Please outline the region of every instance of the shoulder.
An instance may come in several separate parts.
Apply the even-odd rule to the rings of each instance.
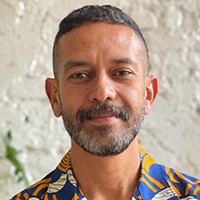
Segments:
[[[46,193],[50,183],[52,179],[52,173],[54,172],[52,172],[50,173],[41,180],[29,187],[25,189],[10,199],[13,200],[25,200],[30,198],[31,197],[36,197],[33,199],[37,200],[36,199],[40,200],[38,199],[43,199]]]
[[[162,174],[165,178],[170,186],[171,186],[178,196],[183,198],[186,197],[194,197],[198,199],[200,199],[200,179],[196,178],[180,172],[178,170],[167,167],[162,165],[158,165],[159,168]]]
[[[81,194],[78,189],[77,184],[72,172],[70,156],[71,155],[70,150],[63,158],[57,167],[50,173],[41,180],[24,190],[13,197],[9,200],[25,200],[30,199],[34,200],[51,199],[58,199],[62,196],[66,196],[67,195],[71,197],[72,196],[77,195],[77,192]]]

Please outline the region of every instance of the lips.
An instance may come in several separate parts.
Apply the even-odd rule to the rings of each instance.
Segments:
[[[95,116],[91,116],[91,121],[92,119],[105,118],[110,118],[114,117],[119,118],[115,115],[117,114],[111,113],[107,113],[103,112],[105,113],[98,113],[93,115]]]
[[[115,114],[107,113],[100,113],[102,114],[97,114],[93,116],[91,116],[91,118],[87,120],[86,121],[90,123],[100,125],[111,124],[115,122],[116,120],[117,119],[118,119]]]

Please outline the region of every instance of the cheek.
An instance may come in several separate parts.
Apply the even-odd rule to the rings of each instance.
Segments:
[[[135,84],[134,86],[132,85],[124,87],[123,87],[119,90],[122,92],[120,92],[124,102],[125,102],[129,105],[131,105],[135,107],[137,105],[141,105],[139,104],[143,105],[144,104],[145,94],[144,95],[145,91],[144,87],[141,83],[137,88]]]
[[[62,89],[62,92],[60,93],[61,105],[63,112],[66,112],[70,114],[68,115],[75,115],[78,109],[81,107],[83,98],[80,94],[69,88],[65,89]]]

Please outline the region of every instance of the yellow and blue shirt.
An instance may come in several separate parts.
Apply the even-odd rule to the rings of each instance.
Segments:
[[[137,188],[133,195],[132,200],[180,200],[178,199],[187,200],[200,200],[200,180],[182,173],[178,172],[178,171],[164,166],[156,163],[148,153],[140,146],[141,162],[141,172]],[[77,184],[77,182],[74,177],[71,165],[71,156],[70,151],[64,156],[57,168],[40,181],[16,195],[10,200],[86,200],[86,199]]]

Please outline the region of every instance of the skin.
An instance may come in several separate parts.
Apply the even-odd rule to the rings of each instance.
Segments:
[[[48,78],[46,81],[46,92],[52,106],[53,111],[56,117],[60,117],[63,111],[68,112],[73,119],[74,123],[78,125],[76,118],[75,120],[76,113],[79,108],[88,108],[97,102],[102,103],[106,101],[119,106],[126,106],[134,110],[140,107],[144,107],[144,115],[148,114],[158,91],[158,83],[156,77],[147,75],[145,68],[148,64],[148,60],[146,50],[142,41],[135,33],[132,29],[124,25],[115,24],[111,24],[103,22],[85,24],[76,28],[69,32],[64,34],[59,40],[57,50],[57,78]],[[113,156],[101,157],[93,155],[85,151],[73,141],[71,148],[71,158],[74,174],[82,191],[88,200],[94,200],[131,199],[138,181],[140,170],[140,159],[138,149],[138,139],[136,137],[127,149],[117,155]],[[109,125],[113,128],[110,134],[116,137],[120,134],[118,130],[122,130],[125,122],[119,118],[114,117],[104,113],[97,117],[86,121],[81,125],[87,128],[87,133],[90,134],[90,127],[95,127]]]

